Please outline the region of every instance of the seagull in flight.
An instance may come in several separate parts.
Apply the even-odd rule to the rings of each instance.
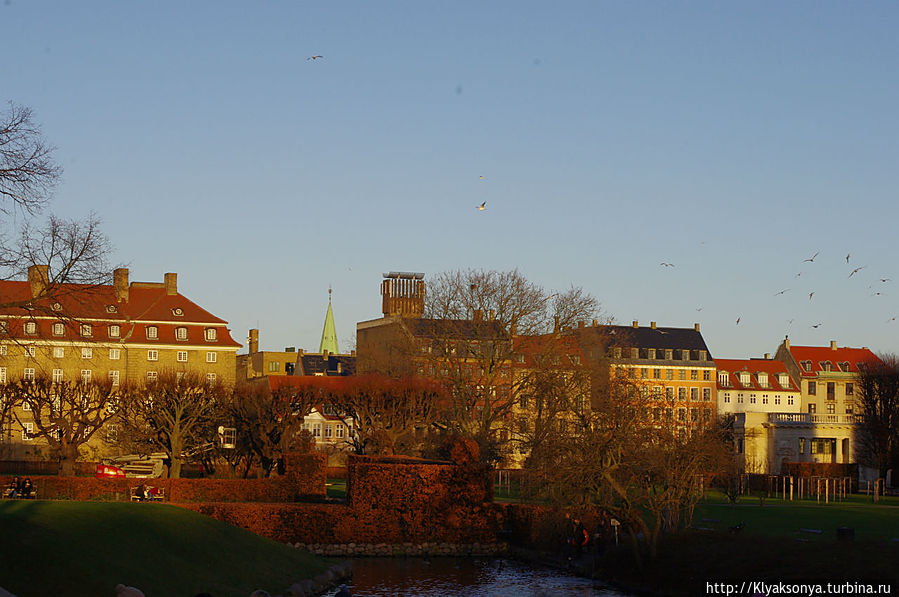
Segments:
[[[674,267],[674,264],[672,263],[661,262],[660,265],[666,267]]]
[[[863,269],[867,266],[862,266],[857,268],[856,268],[850,273],[848,277],[851,278],[851,277],[862,269]]]
[[[886,324],[887,323],[889,323],[896,320],[898,318],[894,316],[894,317],[890,318],[892,319],[887,320]]]
[[[809,300],[812,300],[812,298],[815,293],[814,291],[813,291],[809,293]]]
[[[801,276],[803,272],[800,272],[795,275],[795,279],[796,278],[802,277]]]
[[[477,207],[478,211],[482,211],[486,210],[486,201],[483,202],[483,203],[478,206]]]
[[[888,278],[882,278],[879,280],[883,283],[890,281],[892,280]]]
[[[741,321],[742,318],[740,317],[738,317],[736,321],[735,325],[739,325]]]
[[[313,55],[311,56],[310,56],[306,59],[307,61],[312,60],[314,60],[313,61],[324,57],[321,55]]]
[[[822,323],[818,323],[811,326],[811,327],[816,329],[822,325]]]
[[[813,262],[820,252],[821,251],[818,251],[810,258],[803,260],[803,262]]]
[[[850,255],[852,254],[847,254],[845,260],[846,258],[846,263],[848,264],[850,260]]]
[[[782,295],[786,293],[786,292],[790,290],[789,288],[776,293],[774,296]]]

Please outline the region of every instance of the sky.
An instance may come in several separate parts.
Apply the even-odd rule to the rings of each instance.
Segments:
[[[2,55],[0,99],[31,107],[64,170],[51,210],[68,218],[97,213],[114,247],[113,262],[129,267],[132,281],[162,281],[164,272],[177,272],[180,292],[227,322],[235,339],[245,344],[248,328],[259,328],[262,350],[318,349],[330,288],[341,350],[353,349],[355,323],[380,317],[379,285],[383,271],[514,270],[553,291],[579,285],[600,299],[604,314],[626,324],[690,327],[697,321],[713,356],[740,359],[774,352],[786,334],[794,345],[837,343],[899,353],[899,35],[899,5],[895,2],[535,2],[527,0],[487,2],[85,1],[1,0]]]

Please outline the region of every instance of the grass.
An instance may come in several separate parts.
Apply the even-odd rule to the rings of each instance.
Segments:
[[[278,594],[297,581],[315,576],[328,568],[328,561],[184,509],[161,504],[37,501],[5,501],[0,504],[0,526],[3,530],[3,539],[0,543],[0,577],[3,587],[20,597],[38,597],[64,594],[71,597],[111,597],[118,582],[138,587],[149,597],[191,596],[206,591],[217,597],[244,597],[259,588]]]
[[[339,478],[328,478],[326,484],[326,494],[328,498],[346,499],[346,480]]]

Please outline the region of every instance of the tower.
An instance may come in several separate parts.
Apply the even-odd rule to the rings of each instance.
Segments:
[[[320,353],[324,353],[335,354],[339,353],[336,329],[333,317],[331,302],[331,296],[332,290],[329,285],[329,300],[319,350]]]

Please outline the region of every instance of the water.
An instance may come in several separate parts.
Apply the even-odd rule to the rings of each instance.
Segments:
[[[472,597],[563,597],[626,597],[626,594],[595,585],[591,580],[567,575],[561,571],[524,564],[513,560],[485,558],[360,558],[352,561],[353,579],[348,585],[353,597],[444,597],[449,596]]]

